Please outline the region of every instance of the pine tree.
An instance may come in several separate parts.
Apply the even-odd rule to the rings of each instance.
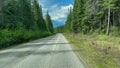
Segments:
[[[66,32],[72,32],[73,30],[72,25],[72,21],[71,23],[72,19],[72,10],[71,6],[69,10],[68,8],[69,13],[67,17],[66,24],[65,23],[65,28]]]
[[[73,17],[72,21],[73,25],[73,31],[76,33],[80,32],[78,30],[79,28],[78,17],[77,11],[79,11],[78,6],[78,2],[79,4],[78,0],[75,0],[74,4],[73,13]]]
[[[70,26],[71,24],[72,26],[74,34],[75,33],[80,33],[78,32],[87,33],[91,32],[102,33],[106,33],[108,36],[110,32],[110,29],[112,29],[112,32],[115,28],[116,28],[118,31],[118,27],[120,31],[119,25],[120,27],[120,11],[119,13],[120,9],[120,3],[119,5],[120,0],[75,0],[74,2],[74,6],[72,12],[72,19],[70,19],[70,14],[68,15],[65,26],[66,31],[69,32]],[[115,25],[115,27],[114,29],[111,27],[114,27]]]
[[[82,0],[75,0],[73,10],[73,20],[72,18],[73,29],[74,33],[78,33],[78,32],[82,31],[82,27],[81,23],[84,12],[83,11],[84,5],[84,1]]]
[[[104,0],[103,6],[106,8],[107,8],[108,12],[108,17],[107,21],[108,19],[107,25],[106,34],[109,35],[110,28],[110,24],[111,20],[110,19],[111,13],[111,9],[113,9],[115,5],[115,1],[117,0]]]
[[[34,12],[33,10],[35,22],[40,30],[45,31],[47,31],[47,26],[45,21],[43,17],[42,11],[42,7],[40,6],[39,5],[37,1],[35,0],[34,0],[33,7]]]
[[[3,9],[4,1],[2,0],[0,0],[0,28],[4,27],[4,22]]]
[[[3,3],[5,3],[4,8],[4,12],[3,10],[4,15],[4,19],[5,27],[8,28],[12,29],[17,28],[18,28],[33,29],[34,23],[34,21],[31,9],[31,5],[30,0],[8,0],[10,1],[7,0]]]
[[[34,25],[35,27],[33,16],[31,7],[31,3],[30,0],[20,0],[20,7],[19,11],[21,8],[20,14],[21,12],[22,21],[26,29],[33,29]]]
[[[48,11],[47,10],[46,18],[46,22],[48,30],[50,33],[54,33],[54,30],[51,18]]]

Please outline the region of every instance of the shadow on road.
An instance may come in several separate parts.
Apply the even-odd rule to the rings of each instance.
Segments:
[[[19,49],[22,49],[32,47],[33,48],[37,48],[44,45],[48,46],[49,45],[54,45],[59,44],[59,46],[64,45],[69,43],[51,43],[47,44],[43,44],[29,45],[25,45],[21,47],[15,49],[11,49],[15,51],[10,51],[2,53],[0,53],[0,57],[4,56],[2,57],[4,58],[8,56],[11,57],[9,56],[13,57],[17,57],[18,58],[27,56],[32,55],[42,55],[40,56],[45,55],[52,54],[52,55],[66,53],[76,51],[81,51],[79,50],[41,50],[41,51],[34,49],[35,50],[31,50],[23,51]],[[39,52],[38,53],[38,51],[39,51]]]
[[[70,43],[45,43],[47,44],[43,43],[45,44],[39,43],[28,43],[30,44],[25,44],[21,46],[14,48],[12,49],[16,49],[25,48],[30,48],[28,47],[32,48],[30,47],[34,48],[39,47],[46,45],[46,46],[51,45],[65,45]]]

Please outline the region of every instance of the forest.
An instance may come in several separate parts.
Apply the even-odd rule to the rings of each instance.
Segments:
[[[43,16],[42,10],[42,6],[40,4],[39,6],[38,0],[0,0],[0,48],[3,48],[11,46],[11,45],[25,42],[47,36],[52,35],[55,33],[54,30],[52,23],[51,18],[48,11],[46,11],[46,16]]]
[[[53,35],[56,33],[62,33],[66,38],[69,42],[67,43],[62,43],[58,42],[54,43],[55,44],[55,49],[57,44],[65,45],[63,44],[71,44],[70,46],[76,54],[76,55],[84,60],[89,67],[90,68],[120,68],[120,0],[74,0],[73,9],[72,7],[68,8],[69,13],[68,13],[66,21],[64,26],[56,27],[58,28],[53,28],[53,26],[52,19],[48,10],[46,11],[46,15],[44,16],[42,11],[42,7],[39,3],[38,0],[0,0],[0,49],[1,49],[15,45],[31,41],[37,39]],[[63,39],[59,39],[60,36],[56,39],[64,41]],[[62,52],[69,53],[66,51],[60,51]],[[51,55],[52,52],[47,52]],[[71,52],[73,51],[71,50],[67,50]],[[55,53],[56,54],[59,52]],[[63,53],[59,54],[60,55]]]
[[[62,32],[72,45],[71,45],[73,48],[73,50],[80,50],[76,52],[80,55],[78,56],[82,57],[85,60],[89,67],[90,68],[120,68],[120,0],[74,0],[74,4],[73,8],[69,8],[69,14],[68,14],[65,26],[61,26],[56,29],[56,31],[61,32]]]
[[[87,34],[96,33],[100,34],[113,35],[117,36],[120,35],[120,0],[75,0],[74,2],[74,6],[73,8],[69,8],[69,12],[65,26],[62,28],[60,29],[65,29],[65,31],[63,32],[74,33],[80,33]]]

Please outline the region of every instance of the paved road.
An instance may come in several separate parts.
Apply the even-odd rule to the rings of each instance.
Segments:
[[[62,34],[56,34],[56,35],[41,39],[33,41],[28,43],[22,44],[16,47],[13,47],[13,48],[1,51],[0,52],[0,68],[85,68],[84,64],[83,64],[75,54],[70,46],[67,41]]]

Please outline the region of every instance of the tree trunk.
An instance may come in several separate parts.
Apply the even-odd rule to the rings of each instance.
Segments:
[[[115,26],[115,18],[114,15],[115,17],[115,12],[113,10],[113,26]]]
[[[108,12],[108,20],[107,27],[106,34],[109,35],[110,25],[110,11],[111,11],[109,7]]]
[[[104,27],[106,30],[107,26],[107,13],[105,11],[105,18],[104,23],[105,21]]]
[[[118,21],[120,27],[120,11],[118,14]]]

